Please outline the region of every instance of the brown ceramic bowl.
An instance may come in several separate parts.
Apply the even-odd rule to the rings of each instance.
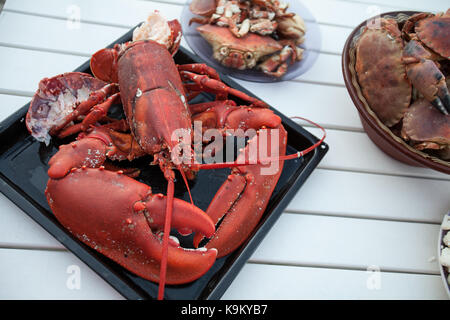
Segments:
[[[342,60],[342,67],[345,84],[350,95],[358,111],[364,129],[370,138],[380,149],[393,158],[409,165],[430,168],[450,175],[450,162],[438,158],[417,150],[410,146],[403,140],[397,136],[386,126],[380,121],[376,115],[370,108],[361,91],[357,78],[355,70],[355,58],[356,54],[355,45],[360,35],[362,30],[371,19],[363,22],[354,29],[348,38],[343,49]],[[415,11],[395,11],[381,14],[381,17],[392,18],[396,20],[400,23],[405,21],[410,16],[416,13]]]

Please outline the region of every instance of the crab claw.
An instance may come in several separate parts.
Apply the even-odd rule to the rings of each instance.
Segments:
[[[62,179],[49,179],[46,191],[46,196],[52,211],[60,223],[82,242],[113,260],[135,274],[150,281],[159,282],[162,242],[158,233],[162,228],[165,215],[166,197],[161,194],[152,195],[150,187],[118,172],[87,168],[73,170]],[[166,280],[166,284],[183,284],[194,280],[206,273],[215,261],[217,253],[217,249],[185,249],[179,246],[176,241],[169,241]],[[174,199],[173,203],[172,226],[188,228],[210,237],[215,229],[213,222],[202,210],[180,199]]]
[[[203,16],[209,16],[215,12],[216,10],[216,1],[214,0],[194,0],[190,3],[189,7],[190,11],[194,14],[200,15]]]
[[[435,55],[427,50],[418,42],[414,40],[410,40],[404,49],[402,59],[406,66],[406,70],[408,77],[413,85],[424,97],[427,100],[442,113],[446,115],[450,114],[450,94],[447,87],[445,77],[433,60]]]

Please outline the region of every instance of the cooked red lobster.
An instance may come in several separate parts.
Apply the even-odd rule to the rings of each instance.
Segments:
[[[95,77],[82,73],[68,73],[42,80],[29,108],[26,123],[31,134],[40,141],[48,143],[51,135],[61,138],[77,134],[77,140],[62,146],[49,162],[49,179],[46,190],[48,203],[59,222],[81,241],[141,277],[159,283],[158,298],[163,298],[165,284],[180,284],[193,281],[207,272],[218,257],[227,255],[244,242],[260,220],[282,171],[287,139],[287,134],[281,123],[281,119],[270,110],[265,103],[230,87],[221,82],[216,71],[203,64],[176,65],[172,57],[178,48],[181,37],[181,28],[177,20],[167,22],[155,12],[135,35],[145,34],[147,40],[137,40],[95,53],[91,60],[91,69]],[[232,129],[255,129],[255,133],[233,163],[202,164],[191,161],[176,161],[181,149],[191,151],[193,146],[180,143],[179,139],[173,139],[173,133],[180,130],[193,138],[193,121],[202,121],[201,132],[215,127],[224,136]],[[205,213],[193,204],[174,198],[175,169],[180,172],[185,182],[194,178],[199,169],[233,167],[230,174],[217,193]],[[152,155],[168,182],[167,195],[153,194],[150,187],[133,179],[140,173],[135,170],[121,170],[106,160],[132,160],[145,155]],[[184,249],[170,234],[170,228],[175,228],[182,234],[195,232],[194,243],[197,247],[203,237],[210,238],[205,247],[197,249]],[[186,102],[204,91],[216,94],[216,101],[190,105]],[[110,106],[122,102],[126,119],[113,119],[108,114]],[[251,148],[267,156],[266,161],[249,159]],[[230,94],[249,104],[238,107],[235,102],[227,99]],[[269,168],[275,162],[278,170],[270,174],[261,174],[261,169]],[[263,131],[267,133],[265,144],[261,144],[258,138]],[[157,38],[162,34],[168,35],[162,40]],[[157,24],[162,30],[152,30]],[[220,224],[216,229],[215,225],[220,219]],[[295,154],[291,158],[303,155]]]

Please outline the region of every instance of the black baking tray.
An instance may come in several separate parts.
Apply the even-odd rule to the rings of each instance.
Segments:
[[[58,145],[69,142],[52,139],[49,146],[38,142],[29,135],[24,122],[29,103],[0,123],[0,191],[98,274],[122,295],[128,299],[154,299],[157,295],[158,288],[156,284],[136,276],[84,244],[71,235],[54,217],[47,203],[44,192],[48,178],[47,173],[49,159],[58,149]],[[285,162],[282,174],[259,224],[246,242],[234,252],[217,260],[210,270],[196,281],[184,285],[166,286],[165,299],[181,299],[185,300],[204,299],[219,299],[292,199],[329,149],[327,143],[322,143],[319,147],[302,158]],[[196,179],[189,183],[195,205],[205,210],[216,192],[229,173],[229,169],[200,171]],[[273,111],[281,117],[288,134],[287,154],[295,153],[316,143],[319,139],[273,108]],[[158,166],[148,166],[149,160],[144,159],[132,164],[143,170],[137,179],[150,185],[154,193],[165,193],[167,184]],[[174,58],[177,64],[202,62],[200,58],[181,47]],[[181,179],[177,179],[175,190],[175,197],[189,201],[187,190]],[[223,82],[250,95],[255,96],[227,76],[221,75]],[[114,43],[122,43],[131,40],[133,28]],[[89,60],[74,71],[90,73]],[[194,102],[210,101],[214,96],[203,93]]]

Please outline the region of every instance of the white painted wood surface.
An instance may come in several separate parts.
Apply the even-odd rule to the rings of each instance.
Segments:
[[[237,81],[288,116],[301,115],[318,122],[327,128],[330,151],[298,193],[226,292],[223,299],[447,299],[439,273],[436,252],[437,234],[442,217],[450,208],[450,176],[426,169],[407,166],[388,157],[371,142],[363,130],[356,111],[344,85],[341,70],[341,52],[345,41],[352,28],[378,11],[410,10],[445,11],[449,2],[439,0],[423,1],[405,0],[395,1],[378,0],[302,0],[318,21],[323,39],[322,48],[317,62],[307,73],[291,81],[269,84]],[[0,121],[29,101],[41,78],[72,70],[80,65],[95,51],[112,42],[156,9],[168,18],[179,18],[184,0],[145,1],[111,0],[7,0],[0,17]],[[4,196],[0,193],[0,299],[123,299],[117,292]],[[70,266],[80,267],[81,287],[70,289]],[[80,10],[80,22],[77,28],[68,28],[68,20],[73,9]],[[313,134],[320,135],[316,129],[307,127]]]

